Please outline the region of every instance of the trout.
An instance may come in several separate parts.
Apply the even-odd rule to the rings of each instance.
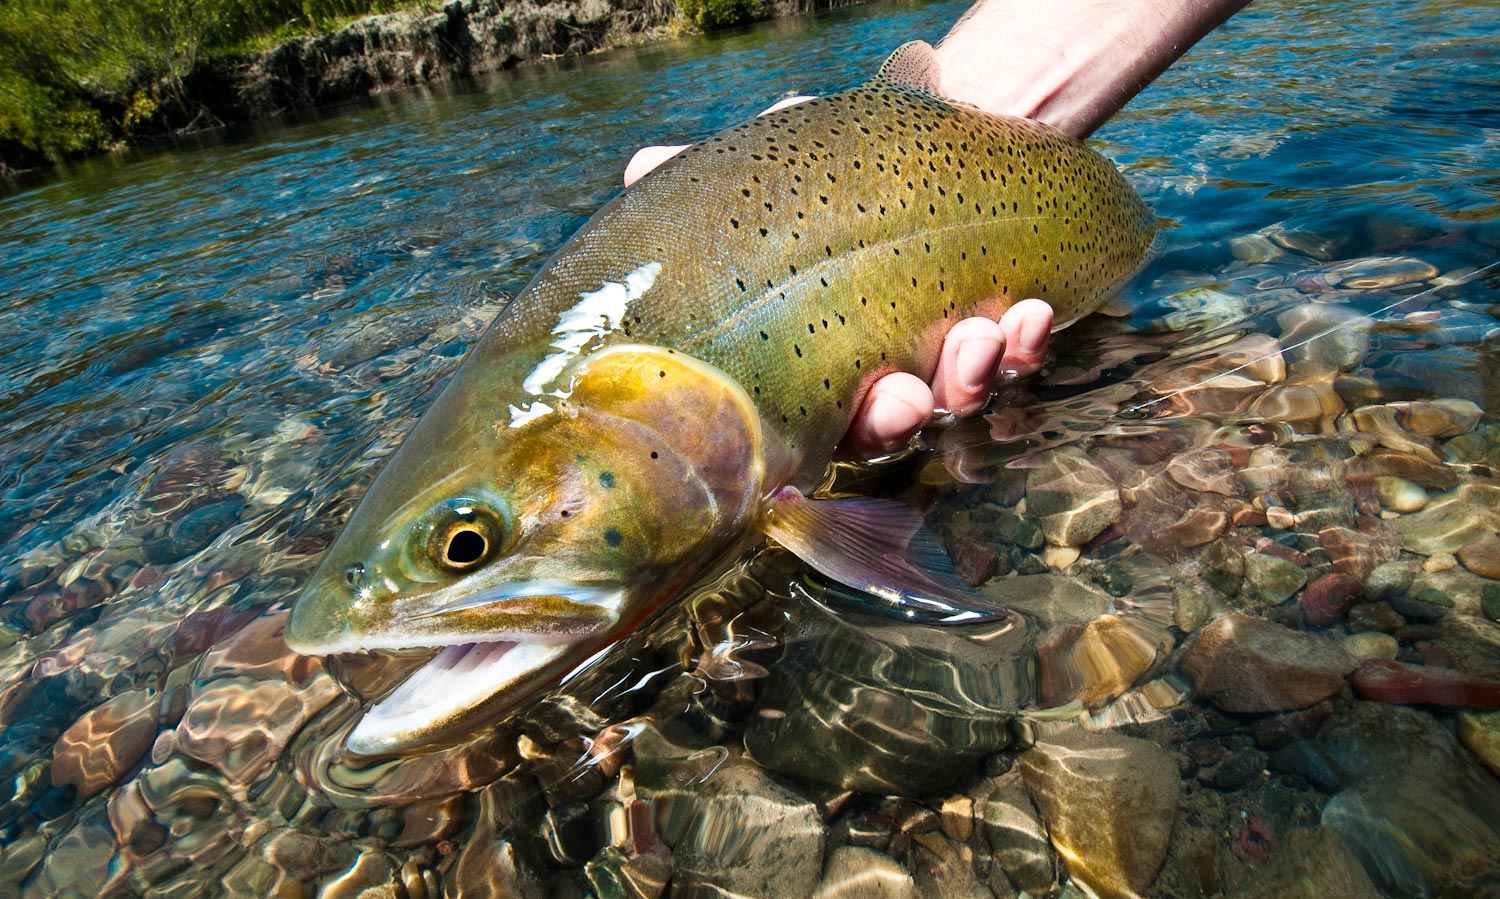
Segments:
[[[872,383],[895,370],[931,377],[948,327],[968,316],[998,317],[1011,303],[1034,296],[1052,304],[1060,328],[1098,309],[1142,265],[1157,222],[1114,165],[1081,142],[1043,125],[951,103],[926,90],[920,62],[931,48],[916,42],[899,49],[867,84],[758,117],[687,149],[600,209],[501,312],[370,488],[296,602],[285,636],[292,650],[311,655],[434,647],[437,655],[367,711],[347,740],[352,751],[375,755],[460,735],[477,723],[507,713],[628,632],[712,568],[767,535],[830,578],[876,595],[888,604],[928,604],[967,621],[988,611],[967,603],[916,512],[886,499],[814,499],[842,435]]]

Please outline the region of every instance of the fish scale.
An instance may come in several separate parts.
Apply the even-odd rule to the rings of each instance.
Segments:
[[[497,321],[478,352],[507,357],[512,380],[537,362],[559,317],[584,294],[655,261],[662,269],[650,289],[632,303],[622,327],[599,342],[639,342],[674,347],[727,371],[749,391],[770,426],[802,457],[805,477],[816,477],[872,380],[897,369],[930,376],[946,326],[972,314],[997,315],[1027,296],[1049,301],[1063,325],[1096,310],[1138,266],[1155,232],[1154,218],[1113,165],[1078,141],[1028,120],[992,116],[906,86],[877,82],[767,114],[689,148],[598,213]]]

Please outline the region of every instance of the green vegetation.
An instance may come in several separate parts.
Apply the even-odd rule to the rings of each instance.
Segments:
[[[444,0],[0,0],[0,175],[10,167],[23,168],[123,146],[139,139],[221,124],[214,112],[236,115],[229,69],[297,37],[331,32],[363,16],[403,9],[435,10]],[[675,5],[679,23],[712,31],[762,18],[770,11],[769,0],[664,0]]]
[[[103,149],[139,133],[185,126],[203,112],[184,91],[184,80],[203,59],[269,46],[277,40],[327,30],[355,16],[432,3],[428,0],[0,0],[0,168],[6,159],[59,159]]]
[[[696,26],[704,30],[712,30],[746,23],[762,17],[761,0],[676,0],[680,14]]]

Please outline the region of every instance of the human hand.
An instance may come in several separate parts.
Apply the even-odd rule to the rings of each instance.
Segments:
[[[946,335],[931,382],[905,372],[889,373],[873,384],[852,421],[843,443],[843,450],[853,455],[872,455],[890,452],[905,446],[912,436],[941,412],[967,417],[982,408],[997,378],[1015,379],[1038,371],[1046,354],[1053,318],[1051,306],[1038,299],[1026,299],[1008,308],[997,321],[984,317],[972,317],[956,323]],[[625,184],[630,185],[686,147],[682,146],[649,146],[637,152],[626,167]],[[804,95],[781,100],[760,114],[763,115],[812,98]]]

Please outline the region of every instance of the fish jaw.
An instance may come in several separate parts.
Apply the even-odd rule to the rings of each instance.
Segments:
[[[385,755],[442,740],[446,735],[467,733],[469,724],[485,716],[500,715],[522,703],[571,670],[595,651],[597,643],[559,644],[496,641],[449,645],[366,711],[345,740],[348,750],[360,755]]]

